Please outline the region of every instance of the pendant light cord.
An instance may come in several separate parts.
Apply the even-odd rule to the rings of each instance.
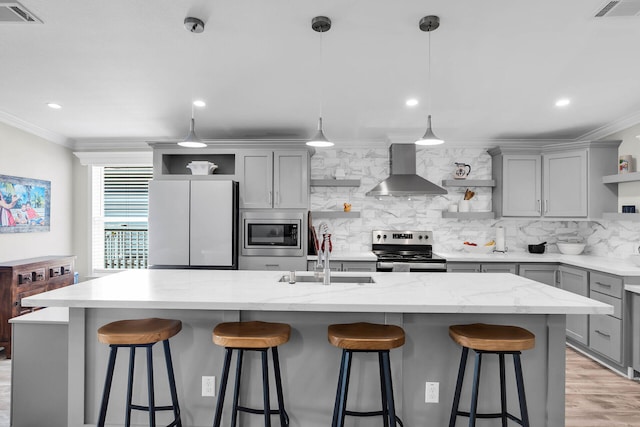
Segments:
[[[432,99],[431,74],[431,31],[428,31],[428,94],[429,98],[428,105],[428,115],[431,115],[432,109]]]
[[[319,70],[320,77],[319,92],[319,112],[320,122],[321,122],[323,113],[322,109],[323,99],[323,86],[322,82],[323,82],[322,76],[323,64],[323,30],[319,31],[320,35]],[[319,123],[319,128],[321,125]]]

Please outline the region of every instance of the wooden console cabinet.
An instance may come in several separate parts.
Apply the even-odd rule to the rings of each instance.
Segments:
[[[47,256],[0,263],[0,346],[4,347],[7,358],[11,358],[11,327],[8,320],[14,317],[33,311],[33,307],[22,307],[21,302],[22,298],[70,285],[74,283],[74,268],[75,256]]]

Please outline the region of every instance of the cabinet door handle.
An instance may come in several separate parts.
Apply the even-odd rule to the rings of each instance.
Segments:
[[[537,202],[538,206],[537,211],[541,213],[542,212],[541,201],[542,200],[537,200]]]
[[[268,194],[268,204],[271,205],[272,203],[272,191],[269,191]]]
[[[607,334],[601,331],[596,329],[595,332],[602,336],[607,337],[605,338],[609,338],[612,336],[609,334]]]
[[[596,281],[596,284],[603,287],[608,288],[612,288],[612,285],[603,283]]]
[[[281,203],[279,191],[276,191],[275,196],[275,203],[278,207]]]
[[[549,208],[549,204],[548,200],[545,200],[544,203],[544,213],[547,213]]]

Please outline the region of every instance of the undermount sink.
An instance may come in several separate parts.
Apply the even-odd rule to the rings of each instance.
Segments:
[[[375,283],[374,279],[370,276],[336,276],[332,275],[330,279],[331,283]],[[320,283],[324,282],[323,281],[322,277],[316,277],[312,276],[296,276],[296,282]],[[279,282],[288,282],[290,276],[286,275],[280,278]]]

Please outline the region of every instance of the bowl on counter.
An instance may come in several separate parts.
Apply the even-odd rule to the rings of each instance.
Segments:
[[[587,244],[581,243],[573,243],[561,242],[557,242],[558,249],[562,254],[575,255],[581,254],[584,250]]]
[[[546,248],[546,242],[542,242],[544,243],[536,244],[529,244],[528,247],[528,252],[534,254],[542,254],[545,252]]]
[[[192,175],[206,175],[213,174],[218,167],[218,165],[208,161],[192,160],[186,167],[191,170]]]

